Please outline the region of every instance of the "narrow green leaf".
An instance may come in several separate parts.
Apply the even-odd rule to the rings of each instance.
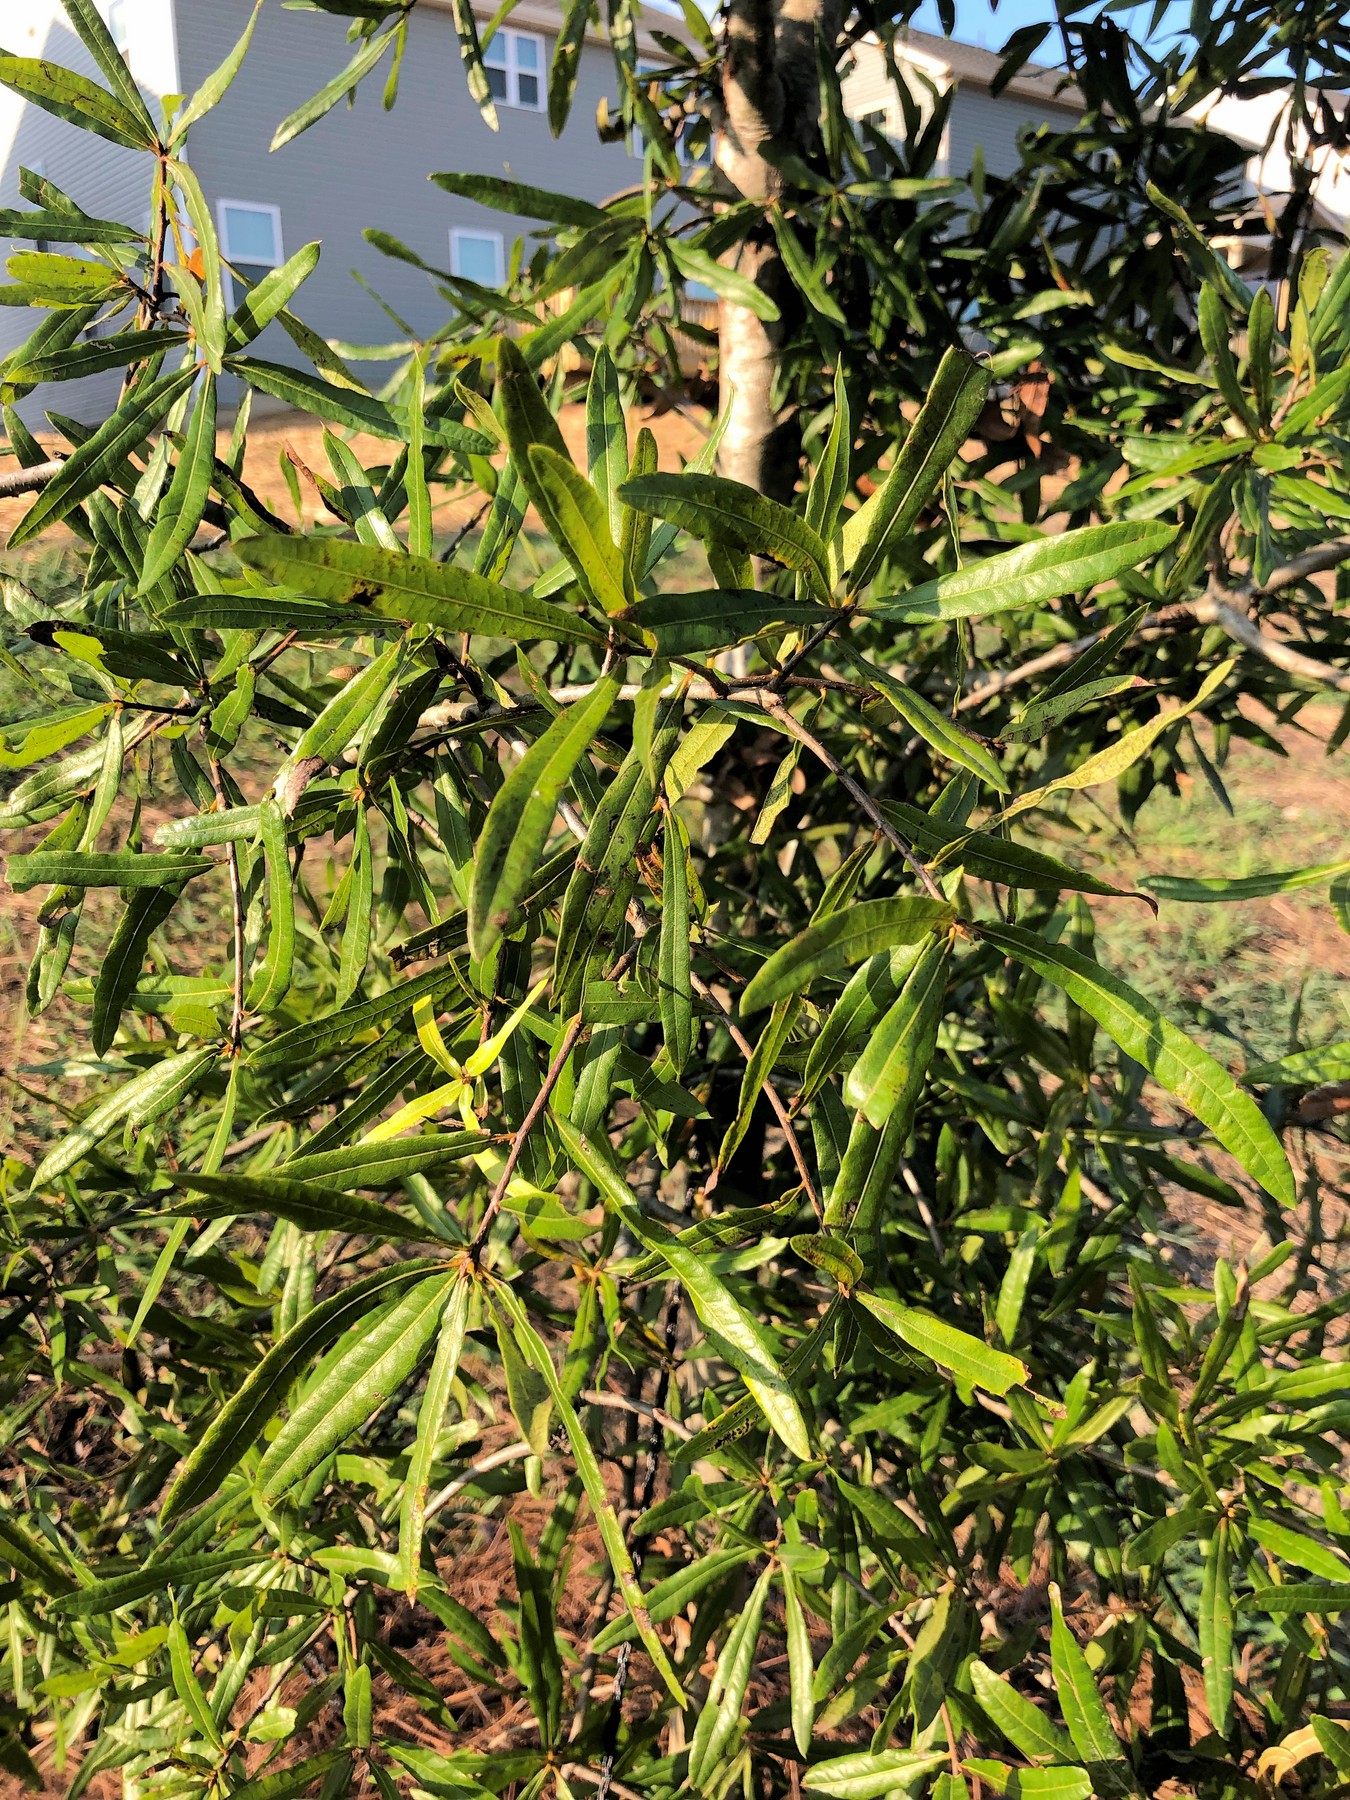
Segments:
[[[792,625],[819,626],[839,616],[820,603],[737,588],[664,592],[636,602],[625,618],[650,638],[659,653],[667,657],[703,655]]]
[[[796,1581],[790,1566],[785,1563],[779,1569],[784,1598],[786,1640],[789,1668],[790,1708],[794,1741],[803,1758],[809,1755],[815,1712],[813,1695],[814,1667],[809,1632]]]
[[[587,463],[590,480],[601,499],[608,521],[610,536],[617,543],[621,541],[624,509],[619,497],[619,489],[629,473],[629,450],[617,369],[608,349],[602,345],[595,355],[587,391],[586,414]]]
[[[273,151],[279,150],[322,118],[357,87],[362,80],[375,68],[399,35],[399,24],[386,32],[363,39],[355,54],[342,70],[277,126],[269,147]]]
[[[170,571],[191,542],[200,526],[213,480],[217,415],[217,391],[215,382],[208,376],[204,380],[184,437],[183,446],[169,488],[161,500],[146,549],[139,587],[143,594],[155,588]]]
[[[170,1654],[171,1679],[175,1693],[184,1705],[198,1733],[217,1749],[223,1749],[223,1744],[217,1724],[193,1669],[192,1654],[181,1620],[176,1617],[168,1626],[168,1646]]]
[[[193,169],[181,159],[168,158],[165,164],[166,179],[182,193],[195,240],[195,267],[201,267],[202,306],[199,320],[195,320],[198,345],[214,375],[221,374],[226,344],[226,310],[223,266],[213,213]]]
[[[170,139],[171,146],[180,143],[192,126],[219,104],[232,86],[249,48],[263,0],[255,0],[254,9],[242,34],[224,60],[200,85],[175,118]]]
[[[1293,1614],[1330,1615],[1350,1610],[1350,1583],[1333,1584],[1314,1582],[1303,1582],[1260,1587],[1242,1596],[1238,1602],[1238,1608],[1274,1616]]]
[[[494,798],[476,848],[469,908],[470,943],[474,957],[484,960],[501,936],[542,857],[564,787],[595,738],[619,691],[619,678],[612,675],[597,683],[592,693],[558,715],[520,760]]]
[[[922,1084],[932,1057],[945,1000],[949,952],[946,942],[934,936],[925,942],[918,959],[898,997],[872,1032],[862,1053],[849,1072],[844,1089],[846,1103],[862,1112],[872,1125],[881,1131],[899,1108],[912,1103]]]
[[[650,1620],[621,1525],[610,1501],[600,1463],[559,1380],[548,1350],[534,1329],[517,1296],[504,1285],[497,1290],[497,1298],[511,1318],[519,1344],[547,1384],[570,1443],[577,1469],[594,1513],[615,1579],[642,1641],[673,1700],[683,1708],[688,1701]]]
[[[91,1031],[91,1043],[97,1056],[105,1055],[116,1035],[121,1014],[141,975],[150,938],[169,917],[181,896],[182,884],[137,889],[129,899],[95,979]]]
[[[1068,1731],[1080,1759],[1094,1768],[1108,1769],[1111,1764],[1124,1762],[1124,1753],[1087,1660],[1065,1622],[1058,1584],[1050,1583],[1049,1592],[1052,1611],[1051,1638],[1051,1660],[1055,1687]]]
[[[437,172],[429,178],[448,193],[518,217],[562,225],[585,227],[607,223],[610,215],[588,201],[496,176],[467,172]]]
[[[1128,892],[1008,838],[961,828],[909,804],[882,801],[882,809],[909,842],[931,865],[962,866],[970,876],[1011,887],[1040,891],[1065,891],[1129,897]]]
[[[754,1663],[766,1598],[773,1575],[772,1569],[766,1569],[759,1577],[744,1607],[736,1614],[726,1634],[725,1641],[697,1720],[689,1749],[688,1768],[689,1780],[697,1788],[705,1788],[734,1740],[741,1722],[741,1711]]]
[[[1004,553],[969,563],[965,568],[922,584],[901,595],[869,599],[862,608],[866,615],[898,623],[918,624],[978,617],[1028,606],[1087,589],[1143,564],[1161,551],[1175,537],[1175,528],[1161,523],[1123,521],[1081,528],[1024,544]]]
[[[826,1795],[832,1800],[877,1800],[914,1787],[922,1778],[947,1764],[948,1753],[928,1753],[899,1749],[883,1749],[852,1752],[813,1764],[803,1771],[803,1784],[808,1792]]]
[[[841,643],[840,650],[871,686],[881,693],[911,729],[947,760],[970,771],[1000,792],[1008,792],[1008,783],[995,757],[986,746],[948,718],[917,691],[855,653],[847,643]]]
[[[1233,1653],[1233,1604],[1227,1522],[1221,1519],[1206,1548],[1197,1623],[1206,1701],[1213,1726],[1220,1736],[1227,1737],[1231,1724],[1234,1688]]]
[[[76,380],[107,369],[146,361],[184,344],[182,333],[175,331],[131,330],[37,354],[20,361],[21,351],[5,365],[4,382],[17,386],[37,385],[44,382]]]
[[[134,149],[152,149],[155,144],[155,131],[146,118],[143,102],[135,109],[88,78],[43,59],[0,55],[0,83],[49,113],[117,144]]]
[[[682,276],[711,289],[721,299],[750,312],[763,321],[771,323],[780,319],[780,308],[772,297],[751,278],[730,264],[719,260],[695,246],[672,237],[666,240],[671,259]]]
[[[979,1659],[974,1659],[968,1668],[978,1704],[1018,1752],[1029,1758],[1050,1757],[1058,1761],[1073,1762],[1075,1755],[1074,1746],[1061,1730],[1031,1701],[1021,1694],[1009,1681],[998,1675]]]
[[[689,1295],[700,1320],[721,1354],[735,1367],[776,1433],[799,1460],[810,1461],[812,1454],[810,1431],[772,1339],[756,1317],[744,1308],[720,1277],[709,1268],[697,1251],[639,1212],[634,1196],[600,1144],[577,1131],[568,1120],[555,1116],[554,1124],[575,1166],[592,1180],[638,1241],[662,1256]]]
[[[1296,1204],[1295,1180],[1282,1146],[1259,1109],[1216,1060],[1166,1019],[1150,1001],[1092,960],[1063,945],[1055,945],[1017,926],[980,926],[981,937],[1059,986],[1125,1051],[1204,1123],[1256,1181],[1283,1205]]]
[[[236,546],[242,559],[275,579],[327,602],[349,602],[376,613],[377,617],[429,625],[442,631],[475,633],[529,643],[540,641],[602,643],[605,635],[594,626],[526,593],[518,593],[455,566],[341,540],[276,536],[251,538]]]
[[[643,1599],[653,1623],[663,1622],[681,1613],[691,1601],[722,1577],[760,1554],[758,1548],[733,1546],[713,1551],[673,1573],[647,1591]],[[591,1647],[597,1654],[605,1655],[636,1635],[636,1627],[630,1615],[624,1614],[611,1621],[593,1640]]]
[[[1246,1071],[1242,1079],[1244,1085],[1318,1086],[1326,1083],[1350,1080],[1350,1039],[1316,1049],[1294,1053],[1277,1061],[1253,1066]]]
[[[145,242],[145,234],[117,221],[95,218],[82,212],[49,208],[30,211],[0,209],[0,236],[26,241],[55,243],[71,243],[87,246],[102,244],[140,244]],[[178,335],[165,333],[165,338]],[[135,333],[144,338],[146,333]]]
[[[419,1409],[417,1431],[405,1479],[399,1521],[399,1562],[405,1590],[410,1600],[417,1600],[427,1493],[438,1444],[467,1329],[472,1283],[463,1277],[452,1289],[442,1319],[437,1347]]]
[[[390,1266],[357,1280],[313,1308],[269,1350],[204,1431],[180,1471],[164,1501],[160,1516],[166,1524],[215,1492],[231,1469],[237,1466],[281,1406],[291,1386],[311,1357],[344,1334],[352,1325],[402,1289],[445,1267],[436,1260],[423,1258]]]
[[[217,1048],[189,1049],[160,1061],[115,1089],[45,1156],[34,1172],[31,1185],[35,1191],[64,1175],[124,1121],[136,1128],[153,1122],[188,1097],[218,1055]]]
[[[382,1204],[362,1199],[341,1189],[296,1179],[280,1174],[189,1174],[175,1176],[175,1185],[207,1198],[178,1205],[161,1216],[220,1217],[261,1212],[293,1222],[306,1232],[337,1231],[368,1235],[379,1241],[392,1240],[426,1242],[432,1235],[426,1227],[411,1222]]]
[[[416,1284],[327,1367],[268,1446],[258,1470],[258,1489],[266,1502],[273,1502],[315,1468],[375,1411],[382,1407],[418,1364],[438,1327],[449,1295],[462,1276],[456,1272],[431,1274]]]
[[[1191,699],[1124,734],[1119,740],[1090,756],[1067,774],[1020,796],[1005,809],[999,818],[1006,821],[1042,804],[1055,793],[1080,790],[1116,779],[1148,752],[1159,737],[1202,706],[1229,677],[1236,664],[1228,660],[1212,670]]]
[[[633,598],[617,544],[611,533],[603,500],[569,460],[545,444],[531,444],[528,453],[534,488],[542,502],[542,516],[556,545],[566,557],[587,596],[612,617],[624,612]]]
[[[269,1560],[267,1553],[242,1547],[171,1558],[100,1578],[95,1564],[93,1582],[58,1597],[52,1604],[52,1610],[66,1617],[86,1618],[104,1616],[147,1597],[179,1587],[199,1588],[222,1576]]]
[[[829,599],[826,550],[819,536],[796,513],[742,484],[725,478],[688,472],[680,474],[655,474],[631,478],[620,489],[624,505],[666,520],[710,542],[722,542],[804,573],[822,602]]]
[[[853,438],[850,406],[842,356],[836,366],[834,381],[834,409],[830,431],[821,455],[812,473],[806,501],[806,520],[827,544],[834,537],[840,510],[850,481]]]
[[[979,1339],[926,1312],[864,1291],[856,1296],[863,1306],[905,1343],[951,1373],[962,1383],[1000,1396],[1029,1380],[1029,1371],[1019,1359],[992,1348]]]
[[[259,810],[259,831],[266,859],[268,902],[268,947],[265,960],[255,976],[247,997],[248,1010],[264,1014],[275,1009],[285,998],[291,986],[296,936],[294,890],[284,821],[275,800],[261,802]]]
[[[112,481],[129,456],[141,447],[149,433],[194,382],[196,369],[182,369],[136,389],[84,443],[77,447],[9,536],[11,550],[35,537],[49,525],[59,522],[107,481]]]
[[[665,814],[662,898],[658,969],[660,1011],[665,1049],[676,1081],[680,1080],[693,1048],[693,997],[691,979],[690,933],[691,925],[688,866],[689,843],[683,823],[672,809]]]
[[[812,924],[776,952],[759,969],[740,997],[740,1011],[745,1015],[774,1004],[789,995],[803,991],[815,979],[863,961],[881,951],[906,943],[918,943],[951,923],[955,912],[949,904],[917,895],[856,902]]]
[[[226,348],[237,352],[256,338],[269,323],[283,313],[301,284],[312,274],[320,259],[321,245],[317,240],[303,246],[281,265],[267,271],[240,299],[226,325]]]
[[[963,445],[985,401],[992,375],[962,352],[951,348],[945,353],[927,397],[893,465],[881,485],[858,510],[843,522],[840,556],[851,594],[861,592],[871,580],[890,542],[910,531]]]
[[[1140,878],[1141,885],[1161,900],[1190,904],[1233,902],[1293,891],[1310,886],[1321,886],[1350,871],[1350,861],[1342,860],[1304,868],[1237,878],[1187,878],[1165,875],[1146,875]]]
[[[387,439],[406,441],[407,423],[392,410],[359,387],[341,386],[303,370],[235,354],[228,359],[228,368],[252,386],[289,406],[324,420]],[[492,448],[490,440],[473,430],[449,420],[428,421],[425,430],[426,442],[468,454],[489,454]]]

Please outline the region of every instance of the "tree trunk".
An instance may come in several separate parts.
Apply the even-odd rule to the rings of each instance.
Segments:
[[[717,135],[716,164],[741,198],[770,203],[784,198],[782,173],[762,152],[770,139],[804,157],[811,157],[819,142],[819,94],[815,47],[817,30],[837,30],[838,0],[732,0],[727,13],[720,127]],[[728,419],[720,456],[728,476],[782,501],[790,497],[799,468],[800,438],[796,418],[775,407],[774,390],[782,346],[794,327],[797,296],[784,268],[771,225],[766,221],[727,250],[724,260],[750,279],[780,307],[780,319],[768,324],[749,310],[723,299],[719,314],[720,405]]]

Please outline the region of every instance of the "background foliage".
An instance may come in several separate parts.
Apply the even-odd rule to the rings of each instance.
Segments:
[[[1350,1605],[1341,1296],[1333,1282],[1350,1043],[1317,1041],[1236,1074],[1093,951],[1097,924],[1308,889],[1346,925],[1350,858],[1307,868],[1096,873],[1089,833],[1104,795],[1131,821],[1152,791],[1194,773],[1221,795],[1233,738],[1272,749],[1310,704],[1349,687],[1343,590],[1350,265],[1292,232],[1286,285],[1250,291],[1212,250],[1233,159],[1172,116],[1172,98],[1256,80],[1279,44],[1302,82],[1333,66],[1334,35],[1308,10],[1224,18],[1151,63],[1109,20],[1061,19],[1093,108],[1075,140],[1035,144],[1021,183],[932,184],[932,128],[893,152],[843,119],[834,65],[820,58],[820,140],[767,203],[687,187],[650,91],[628,79],[615,111],[649,141],[646,188],[608,207],[441,177],[556,230],[502,298],[453,289],[454,319],[376,394],[292,312],[319,248],[307,245],[227,314],[218,245],[183,146],[236,67],[156,121],[86,0],[67,3],[107,85],[4,57],[0,80],[146,157],[151,231],[97,219],[36,175],[2,229],[65,248],[15,256],[6,298],[41,315],[3,370],[9,489],[34,493],[10,550],[68,528],[76,570],[30,555],[5,579],[9,884],[35,899],[28,1005],[83,1007],[80,1045],[38,1072],[66,1123],[4,1164],[4,1760],[16,1778],[146,1794],[824,1794],[1339,1793],[1350,1778],[1343,1609]],[[764,314],[779,275],[741,266],[767,229],[791,278],[776,397],[809,457],[778,499],[715,473],[719,429],[687,470],[664,469],[631,412],[670,350],[662,311],[689,276]],[[295,529],[242,481],[248,403],[218,440],[224,400],[256,390],[324,421],[326,528]],[[979,446],[991,383],[1036,357],[1053,373],[1047,432],[1069,469]],[[117,412],[92,433],[50,411],[62,453],[34,439],[15,407],[39,385],[112,365],[128,371]],[[1260,1215],[1253,1257],[1198,1267],[1174,1255],[1173,1208],[1183,1192]],[[358,59],[279,135],[321,115],[399,39],[407,9],[345,4]],[[702,118],[722,53],[692,17],[679,82]],[[476,529],[439,542],[432,501],[476,495]],[[570,458],[554,414],[573,395],[586,402],[585,469]],[[276,321],[309,364],[283,368],[253,346]],[[566,26],[551,89],[557,122],[571,98]],[[77,936],[98,946],[93,980],[69,974]],[[537,303],[570,287],[574,304],[540,325]],[[366,467],[352,434],[389,446]]]

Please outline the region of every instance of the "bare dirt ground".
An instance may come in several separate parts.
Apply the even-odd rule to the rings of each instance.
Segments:
[[[267,507],[291,524],[311,524],[329,519],[315,488],[300,474],[303,517],[298,520],[281,462],[290,453],[307,468],[330,480],[333,473],[323,447],[323,427],[308,415],[281,411],[256,414],[250,426],[243,478]],[[696,453],[705,440],[709,416],[695,407],[681,412],[639,408],[630,415],[630,431],[646,425],[657,438],[661,468],[673,470]],[[473,515],[474,505],[461,499],[437,499],[433,492],[434,525],[441,536],[459,529]],[[570,453],[585,466],[585,410],[579,403],[565,406],[559,420]],[[393,446],[387,441],[364,434],[342,434],[363,465],[374,468],[388,462]],[[31,495],[0,500],[0,535],[7,538],[32,503]],[[224,456],[230,444],[228,425],[218,433],[218,452]],[[43,446],[57,452],[62,446],[56,439],[47,439]],[[43,542],[57,542],[57,532],[45,536]]]

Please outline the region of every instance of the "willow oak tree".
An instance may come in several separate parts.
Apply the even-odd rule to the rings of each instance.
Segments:
[[[610,0],[604,12],[614,56],[617,104],[601,103],[597,128],[644,148],[645,193],[599,210],[498,180],[447,171],[436,178],[454,190],[552,228],[577,226],[566,255],[525,285],[535,299],[578,287],[583,312],[608,268],[623,266],[611,348],[640,320],[673,371],[677,359],[659,324],[692,278],[721,294],[717,363],[727,422],[720,463],[730,476],[782,500],[793,491],[803,446],[816,456],[830,429],[829,369],[843,358],[870,468],[929,386],[941,349],[974,330],[1001,377],[1032,367],[1048,378],[1053,429],[1082,454],[1074,419],[1112,397],[1091,350],[1104,343],[1189,360],[1196,317],[1177,295],[1187,238],[1148,195],[1156,187],[1207,236],[1270,238],[1265,258],[1274,284],[1296,289],[1301,257],[1316,243],[1315,166],[1350,143],[1345,97],[1350,41],[1337,9],[1318,0],[1247,0],[1213,12],[1194,7],[1183,28],[1160,6],[1135,33],[1090,0],[1058,0],[1050,19],[1012,31],[993,90],[996,95],[1047,42],[1084,107],[1073,129],[1033,133],[1012,181],[979,176],[973,195],[938,168],[951,101],[895,58],[915,5],[848,7],[835,0],[729,0],[710,18],[684,0],[682,29],[666,28],[633,0]],[[277,130],[278,145],[309,126],[394,53],[384,103],[396,101],[398,64],[418,0],[312,0],[316,8],[353,17],[353,61]],[[1245,151],[1201,122],[1215,98],[1257,99],[1278,87],[1288,100],[1270,125],[1292,168],[1290,193],[1254,207],[1244,175]],[[903,143],[846,119],[842,81],[864,39],[887,59],[906,123]],[[549,77],[548,113],[555,134],[568,123],[591,0],[565,4]],[[497,124],[476,25],[466,7],[457,14],[467,79],[492,128]],[[650,31],[666,60],[658,69],[638,59],[638,25]],[[395,255],[412,255],[377,228],[369,235]],[[474,297],[456,284],[453,301],[474,314]],[[956,28],[952,4],[941,10],[945,30]]]
[[[963,456],[991,371],[949,348],[904,439],[864,453],[883,478],[861,499],[847,371],[802,491],[782,504],[713,469],[718,443],[676,472],[629,414],[604,286],[517,337],[422,346],[381,397],[295,311],[320,247],[306,246],[227,309],[219,244],[184,151],[191,123],[227,91],[237,58],[165,118],[152,115],[88,0],[65,0],[104,80],[5,55],[0,81],[145,158],[150,224],[102,219],[34,172],[0,228],[50,247],[12,257],[5,296],[39,321],[2,369],[7,493],[35,496],[10,538],[5,604],[7,874],[30,945],[29,1009],[68,1034],[21,1084],[33,1110],[3,1176],[3,1764],[21,1780],[117,1778],[132,1797],[687,1795],[1057,1795],[1340,1793],[1350,1775],[1343,1612],[1350,1606],[1342,1293],[1319,1183],[1343,1142],[1348,1044],[1293,1044],[1240,1076],[1094,953],[1094,911],[1320,890],[1345,922],[1350,861],[1191,880],[1145,871],[1127,892],[1089,855],[1087,806],[1112,786],[1127,810],[1189,762],[1221,788],[1228,744],[1261,705],[1285,723],[1350,680],[1345,610],[1316,583],[1347,558],[1350,259],[1305,258],[1286,323],[1173,213],[1195,268],[1200,334],[1185,363],[1145,362],[1097,427],[1134,473],[1059,530]],[[285,400],[323,422],[322,526],[266,508],[244,477],[252,392]],[[1197,1281],[1172,1253],[1179,1195],[1258,1210],[1265,1241]],[[585,361],[586,467],[572,460],[539,379],[566,344]],[[47,384],[122,367],[120,404],[92,429],[62,414]],[[708,817],[747,743],[774,746],[743,829]],[[442,499],[485,508],[480,532],[437,538]],[[290,334],[290,364],[258,354],[267,325]],[[217,437],[223,384],[245,401]],[[25,425],[41,387],[51,436]]]

